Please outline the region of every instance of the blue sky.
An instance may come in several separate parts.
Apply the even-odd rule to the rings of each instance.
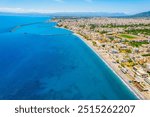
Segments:
[[[0,11],[22,12],[46,12],[44,13],[53,12],[122,12],[130,14],[132,14],[145,11],[149,11],[150,9],[150,0],[0,0]]]

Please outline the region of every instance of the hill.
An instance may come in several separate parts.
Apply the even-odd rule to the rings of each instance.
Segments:
[[[146,12],[144,12],[133,15],[130,17],[150,17],[150,11]]]
[[[126,16],[126,14],[122,13],[114,13],[100,12],[63,12],[49,13],[14,13],[4,12],[0,12],[0,15],[23,15],[27,16],[25,15],[40,16],[49,16],[56,17],[54,16],[58,17],[56,16],[65,17],[108,17],[117,16],[115,17],[120,16]]]

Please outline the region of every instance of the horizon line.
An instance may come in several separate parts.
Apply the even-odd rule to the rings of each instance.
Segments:
[[[93,13],[122,13],[126,15],[133,15],[141,13],[150,11],[150,10],[146,10],[142,11],[132,12],[118,11],[102,11],[104,10],[98,11],[91,11],[93,10],[86,11],[82,10],[84,11],[72,11],[74,10],[70,11],[62,11],[58,10],[57,12],[57,10],[45,9],[41,10],[43,9],[25,9],[17,7],[18,8],[6,7],[0,7],[0,12],[11,13],[20,13],[18,14],[25,13],[34,13],[47,14],[62,13],[90,13],[88,12]]]
[[[109,14],[121,13],[127,15],[133,15],[145,12],[149,12],[150,10],[149,11],[145,11],[134,13],[118,12],[114,12],[100,11],[63,11],[49,12],[37,12],[33,11],[29,12],[17,12],[13,11],[15,12],[11,11],[0,11],[0,13],[14,13],[22,14],[26,14],[30,13],[28,14],[32,13],[45,14],[49,14],[62,13],[109,13],[107,14],[111,13]]]

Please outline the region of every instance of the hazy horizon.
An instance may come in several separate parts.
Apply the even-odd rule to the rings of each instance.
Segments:
[[[35,0],[1,0],[0,3],[0,12],[4,12],[21,13],[49,13],[72,12],[93,12],[112,13],[122,13],[129,14],[127,15],[134,14],[149,11],[150,9],[149,7],[150,1],[146,0],[131,0],[133,1],[127,0],[123,1],[117,0],[70,0]]]

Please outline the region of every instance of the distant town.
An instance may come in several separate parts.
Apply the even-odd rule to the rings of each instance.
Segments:
[[[138,96],[144,99],[150,99],[150,19],[148,18],[98,18],[100,17],[94,18],[79,18],[71,17],[69,18],[53,18],[53,21],[58,22],[57,26],[60,27],[68,29],[72,31],[78,36],[82,38],[84,42],[88,44],[99,55],[122,79]]]

